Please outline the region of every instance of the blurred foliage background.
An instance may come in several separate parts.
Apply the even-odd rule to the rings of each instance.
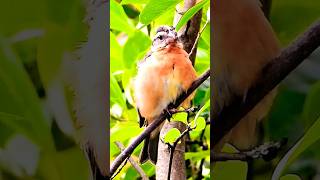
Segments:
[[[89,175],[88,166],[83,154],[76,142],[76,136],[71,115],[71,109],[68,103],[72,97],[63,85],[60,75],[61,60],[68,54],[73,54],[86,38],[87,27],[83,21],[85,14],[84,2],[80,0],[70,0],[66,1],[56,0],[33,0],[27,1],[13,0],[0,2],[0,119],[0,179],[63,179],[67,180],[74,179],[88,179]]]
[[[59,73],[62,60],[67,56],[71,54],[85,41],[87,29],[83,22],[85,14],[84,3],[80,0],[63,1],[59,0],[32,0],[26,1],[12,0],[0,2],[0,163],[0,179],[88,179],[88,166],[83,154],[76,143],[76,136],[69,103],[72,97],[63,85]],[[270,179],[279,161],[283,156],[288,155],[289,162],[282,161],[279,171],[284,174],[298,174],[303,179],[319,179],[320,163],[319,139],[320,122],[319,118],[320,112],[320,50],[318,50],[280,85],[278,95],[271,111],[263,126],[265,130],[264,141],[278,140],[286,136],[289,140],[288,147],[280,153],[277,159],[267,163],[260,160],[253,162],[254,173],[249,174],[255,179]],[[124,0],[120,2],[112,0],[110,4],[111,26],[110,38],[111,64],[110,82],[111,90],[111,138],[110,151],[111,161],[119,152],[118,148],[112,143],[117,140],[127,145],[131,139],[143,130],[138,128],[138,121],[131,90],[130,83],[136,72],[136,62],[143,57],[150,46],[152,36],[156,27],[165,24],[171,25],[173,21],[174,6],[168,9],[161,9],[158,5],[150,19],[141,19],[140,16],[151,0]],[[320,2],[316,0],[274,0],[271,13],[271,22],[284,47],[312,23],[320,17]],[[198,46],[198,51],[195,66],[199,75],[209,66],[210,44],[210,27],[208,26],[203,33]],[[219,171],[219,179],[245,179],[248,166],[243,163],[234,161],[226,164]],[[194,104],[202,106],[209,99],[208,82],[198,89]],[[126,166],[118,177],[124,179],[134,179],[139,176],[131,166]],[[187,163],[191,167],[199,167],[203,154],[190,154],[193,159]],[[144,164],[143,168],[150,177],[154,174],[154,167],[150,164]],[[206,157],[202,174],[208,178],[208,154],[204,153]],[[209,141],[209,125],[204,134],[205,138],[204,142]],[[189,152],[197,152],[200,147],[194,145]],[[135,159],[138,155],[141,147],[137,147],[133,155]],[[189,177],[194,176],[192,168],[188,171]],[[195,132],[193,138],[199,138],[199,133]],[[293,179],[298,177],[291,175],[284,177]],[[289,147],[296,146],[287,154]],[[142,21],[150,26],[145,27]],[[204,14],[202,25],[206,19]],[[202,115],[207,118],[206,112]]]
[[[157,28],[161,25],[173,25],[174,15],[176,13],[175,8],[176,4],[184,5],[182,0],[165,1],[149,0],[125,0],[121,1],[110,0],[110,50],[111,56],[110,67],[110,93],[111,135],[110,152],[111,162],[121,152],[113,142],[119,141],[126,146],[138,135],[143,131],[143,128],[139,128],[139,123],[138,116],[133,95],[133,84],[134,78],[137,72],[137,64],[147,53],[151,47],[151,42]],[[198,177],[208,179],[210,173],[209,166],[210,162],[208,149],[203,150],[201,146],[192,143],[198,141],[203,142],[209,149],[210,135],[210,126],[203,125],[204,130],[190,132],[188,140],[191,143],[188,145],[186,154],[187,166],[187,174],[190,179],[194,179]],[[198,46],[198,50],[195,62],[195,68],[199,76],[210,67],[210,25],[208,25],[202,34]],[[193,104],[194,106],[203,107],[206,102],[209,106],[209,81],[206,81],[197,91]],[[129,180],[138,178],[140,176],[133,167],[128,163],[116,178]],[[147,176],[154,178],[155,170],[155,166],[149,162],[141,165]],[[207,13],[209,6],[209,0],[204,0],[199,6],[203,7],[201,27],[203,27],[207,19]],[[142,145],[141,143],[135,150],[132,156],[138,163],[138,158]],[[209,115],[209,108],[206,108],[200,115],[206,119]],[[180,119],[183,115],[179,115],[176,119],[185,120],[184,118]],[[194,13],[189,13],[189,20]],[[184,25],[188,21],[180,22]],[[196,12],[198,11],[189,9],[192,11]],[[200,177],[198,172],[200,170]]]
[[[320,52],[319,48],[280,84],[278,94],[275,100],[271,111],[262,126],[264,136],[260,143],[271,141],[277,141],[283,138],[288,138],[288,143],[285,149],[279,152],[277,158],[269,162],[262,160],[255,160],[251,165],[238,161],[234,161],[219,164],[215,169],[216,174],[215,179],[255,179],[259,180],[272,179],[272,174],[275,179],[287,179],[291,180],[302,179],[320,179],[320,142],[318,141],[320,137]],[[316,0],[307,0],[303,1],[295,0],[273,0],[270,19],[272,25],[283,47],[285,47],[297,37],[301,33],[305,31],[311,24],[320,19],[320,2]],[[229,146],[227,151],[232,151]],[[247,174],[248,168],[250,172]]]

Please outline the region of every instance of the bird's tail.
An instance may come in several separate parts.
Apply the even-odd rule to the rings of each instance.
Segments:
[[[156,164],[157,161],[158,147],[160,133],[159,131],[155,133],[157,134],[150,135],[144,140],[144,144],[142,149],[140,153],[139,160],[139,161],[141,164],[147,162],[145,161],[149,160],[154,164]]]

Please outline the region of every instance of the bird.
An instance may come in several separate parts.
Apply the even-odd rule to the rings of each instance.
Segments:
[[[137,74],[134,81],[134,95],[138,113],[140,118],[140,128],[143,126],[147,126],[153,122],[164,110],[168,110],[167,106],[174,102],[179,95],[188,89],[197,77],[196,71],[193,67],[188,54],[183,48],[183,46],[179,39],[175,27],[164,25],[157,28],[156,33],[153,39],[151,48],[143,60],[138,63],[138,67]],[[144,145],[140,154],[139,159],[141,164],[149,160],[156,165],[157,158],[159,137],[159,133],[161,129],[161,125],[149,135],[144,141]],[[180,105],[184,108],[190,107],[194,92]]]
[[[213,51],[212,70],[214,74],[212,87],[214,104],[213,105],[213,111],[218,114],[223,108],[231,103],[232,97],[236,96],[246,100],[247,92],[261,71],[264,66],[280,53],[280,44],[269,22],[264,15],[261,9],[261,4],[259,0],[225,0],[221,1],[215,1],[213,5]],[[220,151],[225,143],[231,144],[239,150],[247,150],[254,147],[257,143],[259,134],[258,129],[258,124],[265,118],[271,107],[276,94],[276,88],[261,100],[240,122],[215,146],[214,151]]]

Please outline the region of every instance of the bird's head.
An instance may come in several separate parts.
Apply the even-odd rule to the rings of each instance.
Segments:
[[[160,26],[157,30],[154,38],[152,44],[152,49],[154,50],[158,50],[164,48],[168,45],[170,44],[174,44],[178,42],[178,36],[176,31],[174,27],[170,26]]]

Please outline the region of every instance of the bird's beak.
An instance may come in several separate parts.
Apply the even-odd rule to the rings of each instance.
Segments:
[[[170,37],[176,40],[178,38],[177,34],[178,33],[174,31],[170,31],[168,35]]]

